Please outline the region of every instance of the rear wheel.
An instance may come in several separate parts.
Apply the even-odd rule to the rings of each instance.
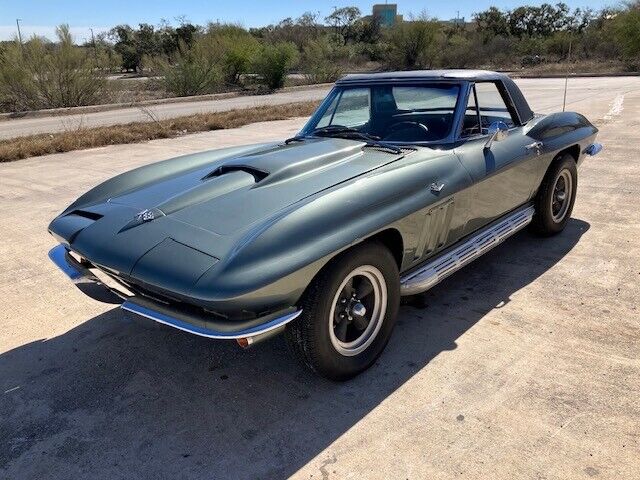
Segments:
[[[287,326],[286,333],[287,342],[296,355],[310,368],[321,375],[334,380],[343,380],[353,377],[370,366],[382,352],[390,337],[396,319],[400,297],[398,268],[394,258],[387,248],[378,243],[369,243],[355,247],[336,258],[316,277],[305,293],[301,301],[302,315]]]
[[[571,215],[575,200],[577,185],[577,170],[575,161],[571,155],[565,154],[557,159],[549,168],[543,180],[535,200],[535,214],[531,226],[533,231],[542,235],[549,236],[561,232],[565,227]]]

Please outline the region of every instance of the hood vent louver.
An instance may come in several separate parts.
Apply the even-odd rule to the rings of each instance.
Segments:
[[[244,165],[222,165],[211,172],[201,179],[204,181],[213,178],[222,176],[228,173],[239,171],[247,173],[253,176],[256,182],[257,183],[261,181],[267,177],[269,173],[255,168],[250,166]]]
[[[73,210],[66,215],[68,216],[73,215],[85,218],[91,220],[96,221],[103,217],[103,215],[96,213],[88,211],[78,210]]]

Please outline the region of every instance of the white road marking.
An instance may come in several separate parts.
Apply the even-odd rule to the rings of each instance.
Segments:
[[[605,116],[604,115],[604,120],[611,120],[615,116],[617,116],[621,114],[623,110],[624,94],[618,94],[613,101],[609,110]]]

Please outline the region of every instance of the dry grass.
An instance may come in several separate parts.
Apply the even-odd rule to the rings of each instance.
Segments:
[[[116,144],[134,143],[163,138],[170,138],[190,133],[233,128],[257,122],[279,120],[296,117],[308,116],[317,108],[318,102],[300,102],[284,105],[264,106],[213,113],[205,113],[165,120],[156,120],[149,112],[150,122],[92,128],[83,128],[52,134],[41,134],[0,141],[0,162],[7,162],[31,157]]]
[[[580,60],[575,62],[551,62],[521,69],[520,73],[524,75],[543,75],[547,74],[558,75],[563,75],[567,73],[574,74],[604,74],[619,73],[629,71],[628,66],[622,62],[617,60],[603,61],[605,60]]]

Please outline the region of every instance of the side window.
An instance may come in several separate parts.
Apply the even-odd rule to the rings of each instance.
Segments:
[[[339,125],[349,127],[361,126],[370,121],[370,88],[352,88],[346,90],[333,101],[316,127],[322,127],[330,125]]]
[[[337,103],[341,95],[335,95],[322,117],[316,126],[316,128],[320,128],[328,126],[333,118],[336,110]]]
[[[464,115],[463,125],[461,134],[463,137],[476,135],[481,133],[479,122],[476,100],[476,95],[475,88],[473,88],[469,95],[468,101]]]
[[[498,121],[502,121],[507,124],[510,128],[516,125],[496,84],[492,82],[481,82],[475,84],[475,89],[477,97],[477,101],[480,111],[480,116],[483,129],[487,128],[492,122]]]

